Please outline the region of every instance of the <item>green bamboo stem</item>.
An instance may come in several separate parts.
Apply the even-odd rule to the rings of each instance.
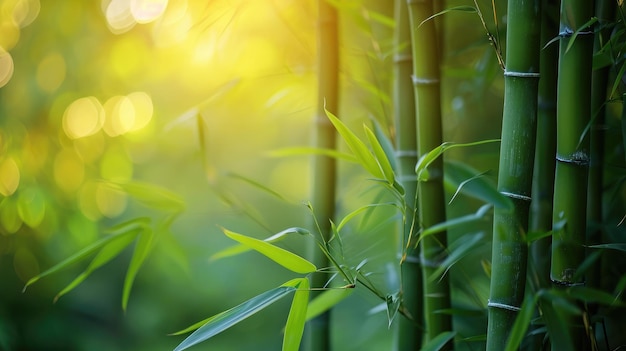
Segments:
[[[577,274],[578,268],[585,259],[586,213],[588,171],[589,161],[589,139],[585,132],[591,113],[591,76],[593,45],[593,31],[583,26],[590,20],[593,13],[593,2],[586,0],[563,0],[561,4],[560,27],[561,37],[559,43],[560,49],[557,96],[557,142],[555,184],[553,215],[553,239],[551,267],[551,280],[556,287],[570,287],[584,284],[584,276]],[[585,334],[580,318],[563,322],[568,325],[571,335],[574,340],[573,344],[582,349],[584,344],[583,339]],[[578,35],[574,39],[572,34],[577,31]],[[555,349],[559,346],[553,345]]]
[[[513,210],[495,208],[494,215],[491,281],[489,303],[489,316],[487,338],[487,351],[500,351],[505,349],[506,343],[523,300],[525,291],[527,259],[527,245],[525,238],[528,228],[529,212],[531,196],[536,130],[537,101],[539,74],[539,43],[541,27],[540,16],[541,0],[526,1],[508,0],[508,18],[503,122],[498,182],[498,191],[512,199]]]
[[[603,242],[603,233],[601,229],[603,205],[602,207],[603,173],[604,153],[604,134],[606,115],[605,105],[607,98],[607,89],[611,67],[607,66],[596,69],[592,72],[591,104],[592,120],[590,132],[590,157],[588,187],[587,212],[588,220],[591,226],[587,236],[587,243],[591,245]],[[595,15],[602,24],[612,21],[616,10],[616,2],[612,0],[596,0]],[[586,278],[589,287],[601,288],[602,266],[599,259],[592,267]],[[594,41],[594,53],[599,52],[603,45],[610,40],[611,28],[607,26],[596,33]]]
[[[399,167],[398,176],[405,190],[405,210],[400,237],[402,238],[400,252],[406,248],[408,238],[415,238],[415,211],[417,184],[417,180],[414,170],[417,159],[417,140],[416,133],[415,100],[411,78],[412,74],[411,38],[410,25],[406,0],[395,0],[395,27],[394,38],[396,50],[394,60],[393,105],[395,124],[397,133],[396,138],[397,161]],[[407,310],[415,320],[410,320],[405,317],[400,317],[395,343],[395,350],[419,350],[422,343],[422,334],[417,327],[423,318],[422,305],[422,281],[421,268],[419,264],[419,253],[417,249],[410,249],[401,267],[402,295],[403,303]],[[414,244],[407,247],[413,248]]]
[[[325,149],[336,149],[336,131],[326,116],[324,108],[337,115],[338,105],[338,69],[339,59],[338,50],[337,11],[331,4],[324,0],[318,0],[318,96],[315,120],[316,136],[315,147]],[[336,160],[327,156],[320,155],[313,158],[312,204],[320,226],[321,233],[327,243],[330,238],[331,233],[330,221],[334,216],[335,209],[336,179]],[[305,333],[303,345],[305,350],[312,351],[325,351],[330,349],[330,312],[326,312],[310,321]],[[319,249],[316,244],[312,243],[309,254],[313,263],[318,267],[325,267],[329,265],[327,258]],[[328,277],[322,274],[313,274],[312,279],[312,287],[325,287]],[[321,291],[312,291],[310,295],[311,300],[316,297]]]
[[[417,119],[418,154],[423,155],[442,144],[442,130],[440,92],[440,76],[438,38],[434,20],[423,21],[433,15],[433,0],[408,0],[408,5],[411,30],[413,65],[413,80],[415,95]],[[447,233],[443,232],[424,238],[421,242],[421,256],[425,326],[425,343],[441,333],[452,329],[452,320],[449,314],[437,312],[450,308],[450,292],[448,274],[440,278],[432,276],[446,256]],[[445,221],[446,215],[443,185],[443,160],[439,158],[428,167],[430,178],[418,184],[419,226],[423,229]],[[446,350],[452,348],[452,340],[442,349]]]
[[[551,0],[542,0],[542,17],[541,44],[543,48],[540,53],[540,70],[541,74],[538,91],[537,130],[536,146],[532,190],[531,213],[529,227],[530,231],[545,232],[552,230],[552,204],[553,200],[556,144],[556,113],[558,54],[558,45],[550,45],[544,47],[548,42],[558,35],[558,23],[552,20],[552,15],[558,14],[558,4]],[[551,237],[546,237],[532,243],[530,247],[530,255],[532,263],[531,277],[536,288],[545,288],[550,286],[550,253]]]

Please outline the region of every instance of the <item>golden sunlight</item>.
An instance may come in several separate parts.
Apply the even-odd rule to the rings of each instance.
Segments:
[[[75,139],[91,135],[99,131],[103,124],[105,116],[104,109],[98,99],[92,96],[78,99],[71,103],[66,110],[63,117],[63,128],[67,136],[73,139]]]

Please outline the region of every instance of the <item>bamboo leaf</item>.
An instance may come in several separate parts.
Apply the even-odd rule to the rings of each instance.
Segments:
[[[206,320],[207,322],[200,327],[176,347],[174,351],[181,351],[204,341],[231,327],[236,324],[262,310],[291,292],[297,289],[292,286],[281,286],[265,292],[237,306],[232,308]],[[192,326],[198,325],[198,322]]]
[[[447,230],[451,228],[456,227],[474,222],[480,221],[486,219],[487,213],[493,205],[487,204],[482,206],[478,209],[476,213],[455,218],[453,218],[444,222],[437,224],[425,229],[420,235],[418,239],[418,243],[425,237]]]
[[[378,164],[385,178],[390,185],[393,185],[395,178],[394,172],[388,157],[383,148],[370,128],[364,125],[365,134],[374,152],[375,157]]]
[[[566,53],[569,51],[576,39],[579,34],[584,31],[589,31],[591,30],[591,26],[598,21],[598,17],[592,17],[592,18],[575,31],[570,38],[567,46],[565,52]]]
[[[297,273],[305,274],[313,272],[317,270],[314,264],[299,256],[293,253],[264,241],[236,233],[223,228],[225,235],[234,240],[255,250],[276,262],[284,267]]]
[[[445,142],[440,145],[436,147],[432,150],[421,156],[416,165],[415,171],[418,176],[418,180],[424,181],[424,180],[428,179],[427,168],[429,165],[446,151],[453,148],[464,147],[468,147],[480,145],[490,143],[496,142],[500,142],[500,139],[489,139],[475,142],[465,143],[459,143]]]
[[[252,250],[251,248],[242,244],[232,246],[213,254],[210,258],[211,261],[233,256]],[[295,233],[302,235],[310,235],[311,233],[307,230],[303,228],[297,227],[292,227],[275,234],[263,240],[264,242],[272,243],[280,241],[284,239],[288,234]]]
[[[363,168],[376,178],[381,179],[385,179],[385,178],[375,158],[366,146],[347,126],[328,110],[325,110],[329,119],[355,156]]]
[[[531,231],[527,233],[526,237],[526,241],[530,243],[550,236],[552,235],[552,231]]]
[[[343,218],[339,224],[337,226],[337,231],[339,231],[352,219],[359,214],[370,209],[376,208],[377,207],[386,206],[397,207],[397,204],[390,202],[386,203],[379,203],[369,204],[361,207],[351,212],[345,216]]]
[[[619,70],[619,71],[615,77],[615,80],[612,87],[611,92],[609,95],[609,98],[612,98],[617,90],[624,74],[626,71],[626,61],[624,61],[621,66]]]
[[[626,252],[626,243],[614,243],[610,244],[602,244],[586,246],[590,248],[601,249],[611,249],[615,250],[624,251]]]
[[[526,295],[520,311],[517,316],[511,332],[510,332],[505,351],[516,351],[521,343],[525,335],[531,320],[535,311],[535,307],[537,296],[531,297],[531,295]]]
[[[289,200],[288,200],[281,195],[275,191],[254,180],[239,174],[233,173],[231,172],[227,174],[229,177],[240,180],[249,184],[275,197],[280,200],[284,201],[285,202],[289,202]]]
[[[78,252],[45,271],[30,279],[25,285],[23,289],[23,292],[31,285],[38,281],[38,280],[82,261],[113,241],[118,240],[120,236],[124,236],[131,233],[131,229],[136,227],[138,221],[142,221],[145,219],[136,219],[111,228],[109,231],[112,235],[102,239],[84,248]]]
[[[472,235],[465,235],[461,237],[448,247],[449,251],[448,255],[438,268],[429,278],[432,281],[440,278],[444,274],[456,263],[473,250],[478,245],[479,245],[485,236],[483,232],[480,232]]]
[[[122,307],[123,311],[126,311],[128,301],[135,278],[138,272],[148,255],[152,247],[154,234],[151,228],[147,228],[141,232],[137,241],[133,255],[129,264],[128,270],[125,277],[122,298]]]
[[[453,161],[445,161],[445,176],[446,186],[449,182],[458,191],[464,194],[491,204],[498,208],[509,210],[513,208],[513,204],[511,199],[501,194],[498,190],[494,182],[489,178],[482,176],[488,172],[481,173],[464,163]]]
[[[567,329],[567,323],[565,323],[564,319],[557,311],[552,304],[553,299],[548,292],[540,295],[544,303],[541,303],[542,317],[546,325],[550,339],[552,345],[558,345],[560,350],[567,351],[571,351],[575,350]]]
[[[467,5],[460,5],[462,6],[457,6],[449,8],[434,14],[430,16],[424,20],[419,24],[419,26],[423,25],[426,22],[444,14],[451,12],[459,12],[476,13],[477,11],[475,7]]]
[[[342,160],[355,163],[359,163],[358,159],[354,155],[330,149],[326,149],[311,147],[294,147],[290,148],[285,148],[278,150],[271,151],[269,156],[276,157],[298,156],[305,155],[323,155],[327,156],[332,157],[338,160]]]
[[[386,156],[389,161],[394,172],[395,173],[398,168],[396,163],[395,150],[393,143],[384,131],[379,122],[375,118],[371,118],[373,125],[373,131],[377,141],[379,142]]]
[[[344,288],[340,288],[338,289],[330,289],[323,292],[316,297],[309,303],[306,316],[306,320],[310,320],[323,313],[342,301],[353,293],[354,289]]]
[[[106,244],[102,248],[90,263],[83,273],[79,275],[69,284],[56,295],[54,299],[55,302],[61,297],[72,290],[86,279],[91,273],[111,260],[121,253],[136,237],[139,232],[135,230],[118,236],[113,240]]]
[[[568,290],[568,294],[578,300],[588,303],[597,303],[603,305],[609,306],[613,306],[618,305],[623,306],[623,302],[618,300],[618,297],[604,291],[587,287],[581,286],[579,287],[573,287]]]
[[[444,348],[455,336],[456,332],[451,331],[447,331],[440,334],[435,337],[427,342],[420,350],[423,351],[438,351]]]
[[[294,280],[296,284],[295,286],[297,289],[294,294],[294,296],[287,320],[283,342],[282,351],[298,351],[301,341],[306,320],[308,301],[309,300],[310,286],[308,278],[304,277],[305,278],[299,278]]]
[[[150,184],[137,182],[127,183],[116,183],[106,182],[105,184],[114,187],[118,187],[145,205],[152,208],[168,211],[181,212],[185,209],[185,203],[178,195],[164,188]]]
[[[397,293],[390,294],[385,297],[386,304],[386,308],[388,320],[388,328],[390,328],[394,319],[396,317],[402,301],[399,296],[399,292],[395,292]]]

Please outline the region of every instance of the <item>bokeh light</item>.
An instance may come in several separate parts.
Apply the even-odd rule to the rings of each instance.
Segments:
[[[39,63],[37,67],[37,82],[41,89],[49,93],[53,92],[61,85],[65,78],[66,74],[66,64],[64,58],[57,52],[52,52],[44,57]]]
[[[88,97],[77,99],[68,106],[63,117],[63,128],[67,136],[73,139],[81,138],[94,134],[100,130],[103,124],[105,116],[104,109],[98,99],[92,96]]]
[[[104,13],[107,21],[107,24],[112,33],[117,34],[121,34],[127,32],[137,24],[130,10],[130,4],[128,0],[103,0]]]
[[[29,25],[36,19],[39,14],[41,6],[39,0],[14,0],[5,2],[8,4],[14,3],[13,12],[13,20],[22,28],[23,28]]]
[[[8,52],[3,49],[0,42],[0,87],[5,86],[10,80],[13,75],[14,71],[14,65],[12,57]],[[0,28],[0,34],[4,34],[3,28]]]
[[[75,150],[67,148],[60,151],[56,156],[54,162],[54,169],[53,171],[56,184],[65,192],[72,193],[78,190],[84,180],[85,172],[84,164],[81,158],[76,154]]]
[[[19,192],[18,202],[17,205],[18,213],[23,222],[32,228],[36,228],[44,219],[46,208],[45,196],[39,188],[32,186],[30,186]]]
[[[142,24],[149,23],[157,19],[164,13],[166,9],[168,4],[168,0],[130,0],[130,11],[132,15],[136,22]]]
[[[17,211],[16,200],[12,197],[6,197],[0,201],[0,223],[5,231],[0,231],[0,232],[4,234],[6,233],[11,234],[16,233],[20,229],[22,225],[22,221]]]
[[[10,157],[8,157],[0,161],[0,194],[4,196],[9,196],[13,194],[17,189],[19,185],[20,181],[20,172],[18,167],[15,161]]]
[[[104,106],[106,117],[103,127],[104,131],[110,136],[113,137],[124,134],[132,128],[135,122],[135,109],[131,100],[125,96],[114,96],[105,102]]]

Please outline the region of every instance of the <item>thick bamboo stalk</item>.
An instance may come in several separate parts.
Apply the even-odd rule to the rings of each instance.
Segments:
[[[318,95],[315,122],[316,136],[315,147],[325,149],[336,149],[336,131],[326,116],[324,108],[337,115],[338,103],[338,69],[339,59],[338,48],[337,11],[327,0],[318,0]],[[312,204],[320,226],[321,234],[327,242],[330,237],[330,221],[334,216],[335,209],[336,177],[336,160],[327,156],[320,155],[314,157],[313,168]],[[330,312],[326,312],[309,322],[303,344],[306,351],[325,351],[330,349]],[[310,248],[311,261],[318,267],[328,267],[328,260],[314,243]],[[315,273],[312,277],[312,287],[321,287],[326,285],[327,276]],[[321,292],[313,290],[310,295],[311,300]]]
[[[410,320],[404,316],[400,318],[395,344],[395,350],[419,350],[422,343],[422,333],[418,327],[423,319],[422,302],[422,277],[418,249],[413,249],[414,245],[407,245],[408,238],[415,238],[416,222],[415,206],[416,202],[417,179],[414,170],[417,159],[417,149],[415,100],[411,78],[412,74],[411,36],[407,4],[406,0],[395,0],[395,19],[396,23],[394,37],[396,51],[394,57],[393,105],[396,131],[396,156],[399,168],[398,177],[405,190],[405,212],[400,235],[402,239],[400,253],[407,247],[411,248],[401,266],[402,282],[402,297],[404,306],[415,320]]]
[[[592,30],[584,27],[590,20],[593,13],[593,2],[586,0],[563,0],[561,4],[560,27],[560,49],[557,98],[557,142],[555,184],[553,215],[553,234],[551,280],[556,287],[570,287],[584,284],[584,277],[576,271],[585,259],[586,211],[589,156],[589,139],[585,131],[590,119],[591,73],[594,36]],[[584,344],[583,339],[585,334],[580,318],[563,322],[568,324],[575,346],[582,348]],[[558,349],[558,345],[553,345],[553,349]]]
[[[504,108],[498,182],[498,191],[511,198],[514,206],[512,210],[496,208],[494,212],[491,283],[490,287],[487,351],[499,351],[504,349],[516,317],[523,301],[525,289],[527,260],[527,245],[525,238],[528,229],[529,211],[531,197],[536,129],[537,99],[539,75],[539,43],[541,26],[540,19],[541,0],[526,1],[508,0],[508,13]]]
[[[413,67],[413,78],[417,117],[418,154],[423,155],[442,144],[442,130],[440,92],[440,76],[438,38],[434,20],[425,20],[433,15],[433,0],[409,0],[408,5],[411,28]],[[450,295],[449,280],[447,275],[437,279],[432,279],[434,273],[446,257],[447,233],[443,232],[424,238],[421,242],[421,262],[422,268],[425,329],[425,342],[431,340],[442,332],[450,331],[452,327],[452,320],[449,314],[437,312],[450,308]],[[428,167],[430,178],[418,184],[419,211],[419,224],[422,229],[445,221],[446,215],[443,182],[443,160],[439,158]],[[453,343],[449,342],[443,349],[450,349]]]

